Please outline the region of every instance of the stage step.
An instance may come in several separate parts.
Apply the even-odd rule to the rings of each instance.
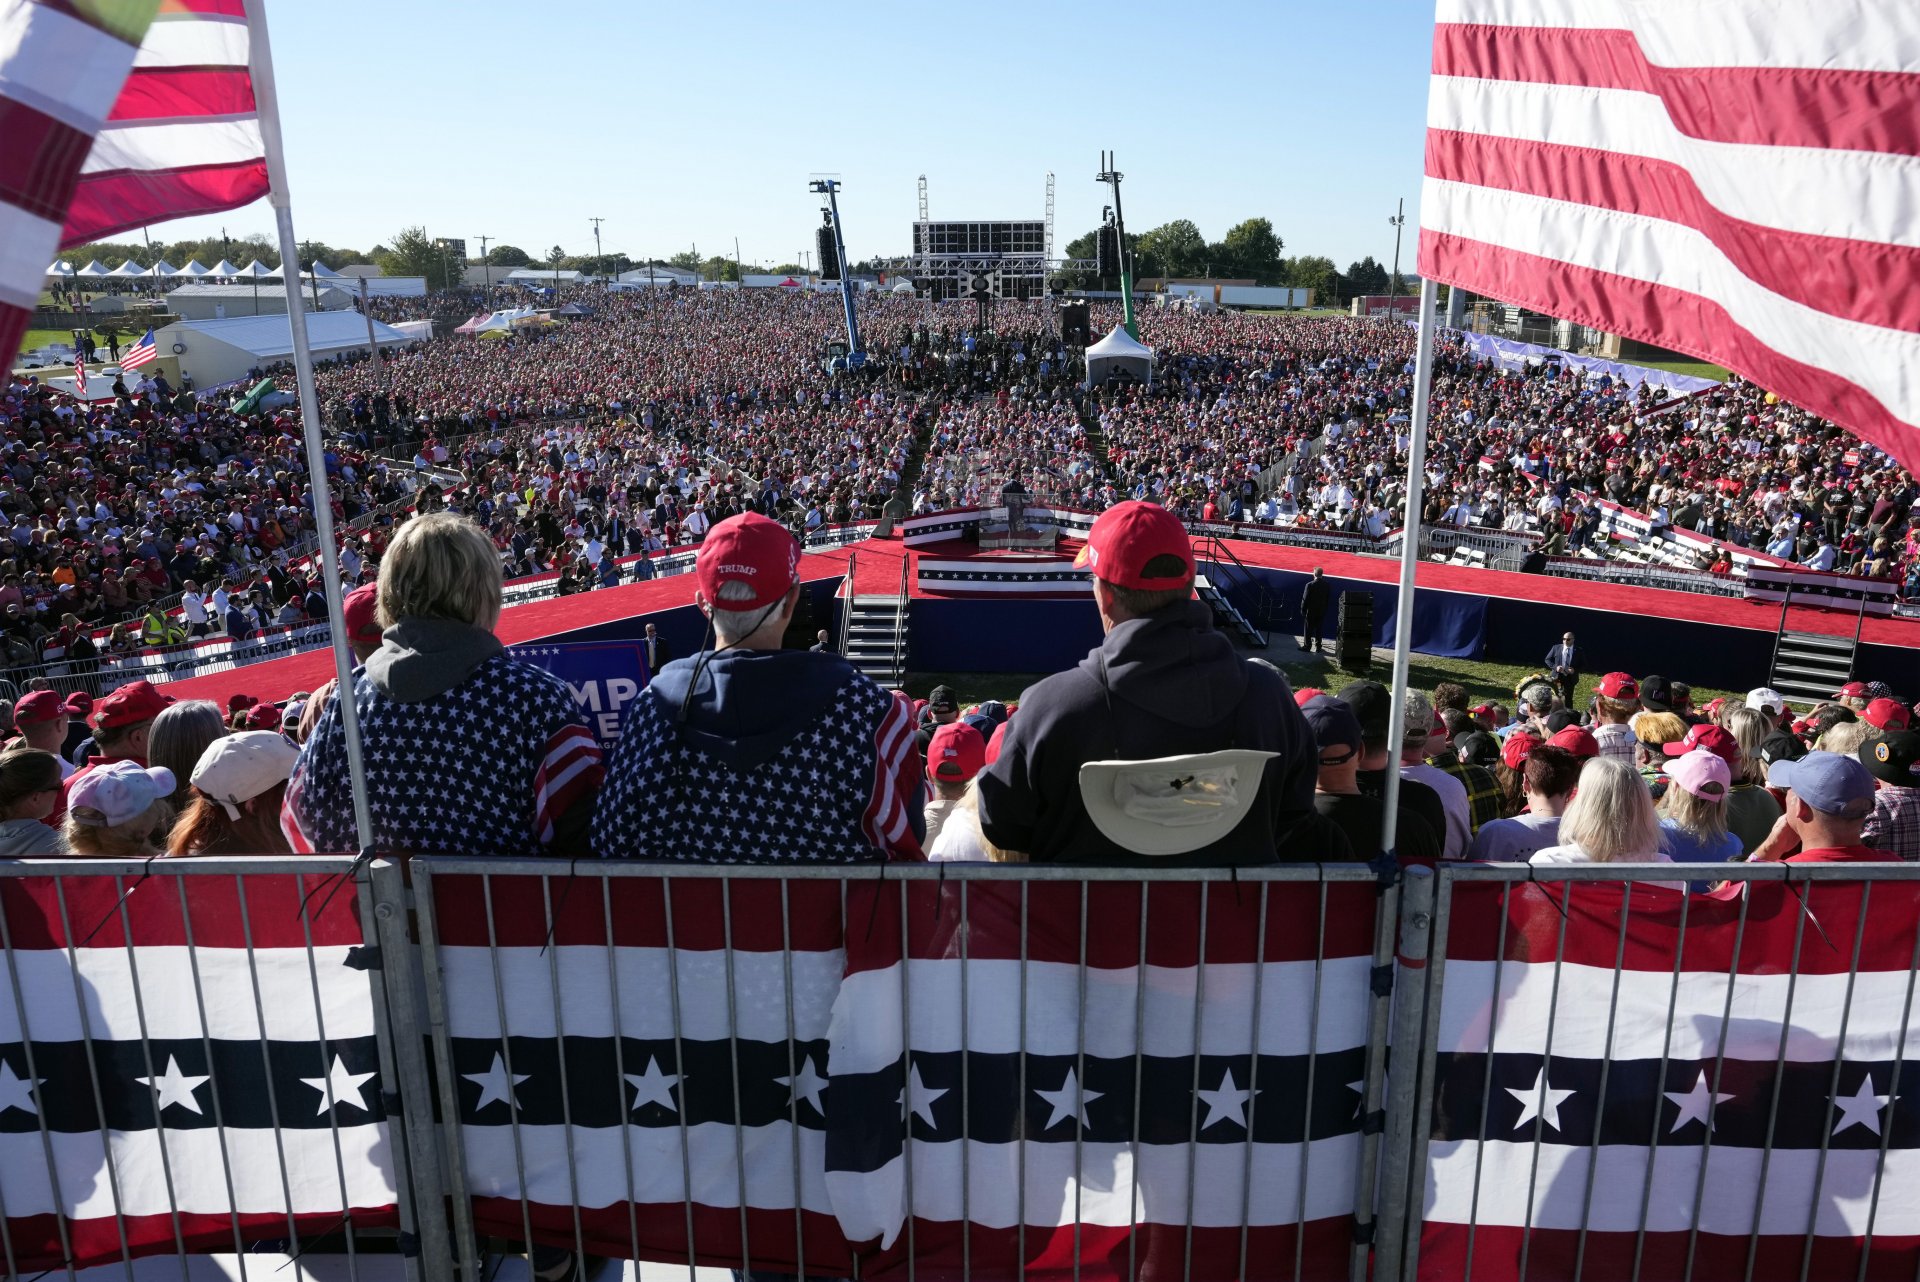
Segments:
[[[903,614],[907,603],[893,596],[857,595],[844,603],[848,612],[843,654],[856,669],[882,685],[897,687],[902,683],[905,673],[906,628]]]
[[[1857,643],[1851,638],[1824,634],[1787,631],[1778,637],[1770,678],[1771,686],[1787,697],[1799,701],[1816,702],[1830,699],[1835,691],[1853,678]]]
[[[1252,624],[1244,614],[1202,573],[1195,578],[1195,590],[1200,600],[1209,607],[1217,627],[1238,636],[1250,647],[1263,650],[1268,644],[1267,636]]]

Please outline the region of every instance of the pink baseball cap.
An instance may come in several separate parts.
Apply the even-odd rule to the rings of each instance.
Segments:
[[[131,760],[118,760],[94,768],[76,776],[69,789],[67,799],[70,815],[77,822],[89,822],[77,813],[83,809],[99,812],[103,817],[98,826],[113,827],[136,818],[157,800],[170,795],[176,787],[174,772],[164,767],[146,768]]]
[[[1725,758],[1708,748],[1697,748],[1683,754],[1667,764],[1666,775],[1673,783],[1692,795],[1707,800],[1720,800],[1728,795],[1731,785],[1731,769]]]

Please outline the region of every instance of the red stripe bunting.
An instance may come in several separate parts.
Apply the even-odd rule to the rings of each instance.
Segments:
[[[264,157],[220,166],[202,166],[162,171],[118,170],[89,174],[78,183],[62,235],[62,245],[87,243],[163,220],[221,211],[243,205],[267,194],[268,181]]]
[[[1843,378],[1786,356],[1753,335],[1713,299],[1674,287],[1608,273],[1527,252],[1424,228],[1420,236],[1419,270],[1423,276],[1640,341],[1668,347],[1724,365],[1815,414],[1841,424],[1860,437],[1890,453],[1909,469],[1920,467],[1920,452],[1910,430],[1866,390]]]
[[[124,876],[53,879],[38,877],[0,879],[0,906],[13,950],[82,948],[123,949],[131,942],[134,946],[185,946],[189,935],[197,948],[256,949],[305,948],[309,935],[315,946],[359,945],[363,940],[352,876],[321,871],[234,876],[196,875],[143,876],[138,861],[129,861]]]
[[[1676,128],[1691,137],[1731,143],[1920,155],[1919,75],[1790,67],[1661,67],[1649,61],[1632,31],[1441,23],[1435,29],[1433,73],[1440,76],[1591,87],[1646,93],[1660,98]]]
[[[24,104],[0,96],[0,200],[50,222],[61,221],[78,182],[80,169],[92,147],[93,138]]]
[[[1895,329],[1920,330],[1920,248],[1786,231],[1733,217],[1711,204],[1683,166],[1638,156],[1434,128],[1427,133],[1426,173],[1432,177],[1475,186],[1502,189],[1677,223],[1700,231],[1722,251],[1744,275],[1773,292],[1839,318]]]
[[[254,115],[257,107],[249,71],[243,67],[171,67],[137,69],[130,75],[108,118],[115,122],[201,117]]]

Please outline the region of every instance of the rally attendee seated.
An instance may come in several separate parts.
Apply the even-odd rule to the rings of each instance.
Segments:
[[[129,759],[118,759],[101,764],[70,781],[63,836],[70,855],[86,858],[152,858],[165,854],[164,838],[173,813],[166,799],[176,786],[171,772],[163,768],[149,768]]]
[[[924,832],[922,779],[908,704],[862,675],[840,654],[781,648],[799,599],[799,543],[784,527],[759,514],[744,514],[713,525],[697,553],[697,603],[709,616],[717,646],[664,666],[629,709],[593,826],[592,846],[603,857],[710,862],[862,862],[922,856]]]
[[[1706,747],[1698,747],[1673,759],[1666,768],[1670,785],[1659,801],[1662,851],[1676,863],[1723,863],[1741,857],[1740,838],[1727,829],[1727,806],[1731,791],[1731,769],[1724,758]],[[1696,881],[1691,888],[1704,891],[1709,883]]]
[[[927,776],[934,796],[925,806],[925,847],[931,858],[938,845],[938,837],[943,825],[967,793],[971,782],[985,765],[986,741],[975,727],[964,722],[952,722],[940,726],[932,735],[926,760]]]
[[[167,846],[172,856],[288,853],[291,848],[278,821],[286,787],[300,751],[280,733],[265,730],[239,732],[210,744],[192,771],[190,799],[171,830]]]
[[[1345,700],[1318,694],[1301,709],[1314,738],[1317,756],[1316,787],[1313,802],[1316,814],[1337,828],[1357,858],[1372,859],[1383,853],[1386,806],[1381,798],[1362,791],[1358,778],[1364,736],[1358,719]],[[1441,837],[1427,821],[1407,805],[1404,791],[1399,803],[1394,848],[1399,857],[1430,864],[1440,859]]]
[[[1920,860],[1920,773],[1920,732],[1898,731],[1861,745],[1856,758],[1876,780],[1875,810],[1862,827],[1862,844],[1907,861]]]
[[[0,858],[20,858],[66,854],[62,833],[43,822],[51,814],[60,797],[63,763],[52,753],[28,747],[14,747],[0,753]]]
[[[1863,844],[1862,829],[1875,812],[1876,779],[1857,759],[1821,752],[1810,752],[1798,759],[1775,761],[1768,769],[1769,786],[1786,790],[1784,813],[1767,840],[1749,858],[1754,861],[1819,862],[1888,862],[1895,856]]]
[[[1109,509],[1095,521],[1077,563],[1090,570],[1105,638],[1077,667],[1040,681],[1023,695],[997,760],[977,778],[982,832],[997,847],[1026,854],[1036,862],[1134,866],[1262,864],[1280,857],[1317,858],[1292,852],[1293,828],[1312,812],[1312,740],[1283,676],[1274,668],[1240,659],[1192,593],[1195,565],[1190,540],[1177,517],[1156,504],[1131,500]],[[1241,759],[1193,770],[1202,795],[1187,812],[1163,793],[1169,781],[1117,771],[1098,775],[1107,800],[1147,826],[1177,827],[1174,814],[1204,812],[1218,829],[1214,839],[1174,855],[1142,849],[1161,844],[1138,836],[1120,843],[1088,813],[1085,767],[1090,763],[1143,761],[1229,751],[1272,753],[1257,770]]]
[[[1519,771],[1526,809],[1523,813],[1491,822],[1480,829],[1468,853],[1471,859],[1496,862],[1524,860],[1539,850],[1558,844],[1561,822],[1578,781],[1583,762],[1566,749],[1550,745],[1536,745],[1525,751]]]
[[[359,718],[374,849],[393,852],[497,855],[585,854],[592,799],[603,775],[600,751],[564,681],[508,654],[494,633],[503,601],[501,563],[491,543],[475,524],[448,512],[410,519],[397,533],[380,566],[378,616],[385,629],[381,646],[355,675],[353,694]],[[283,818],[292,847],[304,851],[358,851],[340,691],[335,691],[320,715],[287,789]]]
[[[1557,843],[1532,853],[1527,861],[1536,864],[1632,863],[1666,866],[1672,862],[1661,849],[1660,825],[1649,791],[1635,769],[1618,758],[1592,758],[1581,769],[1576,794],[1561,819]],[[1653,883],[1681,889],[1681,882]]]

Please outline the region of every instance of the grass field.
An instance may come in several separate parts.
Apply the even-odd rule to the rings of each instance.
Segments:
[[[1411,686],[1430,693],[1440,682],[1457,682],[1467,689],[1471,703],[1494,700],[1511,708],[1518,683],[1541,669],[1535,667],[1413,655],[1409,673]],[[904,685],[909,695],[924,699],[937,684],[951,685],[963,706],[989,699],[1016,702],[1024,689],[1042,677],[1038,674],[910,673]],[[1323,655],[1302,655],[1289,640],[1281,639],[1267,655],[1283,670],[1294,689],[1310,687],[1334,692],[1361,678],[1337,668]],[[1376,650],[1374,668],[1367,678],[1385,684],[1390,677],[1391,654]],[[1601,673],[1585,674],[1576,688],[1576,705],[1584,707],[1591,698]],[[1720,696],[1744,693],[1695,686],[1695,704]],[[1685,672],[1667,674],[1684,681]]]
[[[1635,359],[1630,363],[1683,375],[1724,381],[1730,372],[1723,366],[1682,357],[1662,360],[1654,359]]]

